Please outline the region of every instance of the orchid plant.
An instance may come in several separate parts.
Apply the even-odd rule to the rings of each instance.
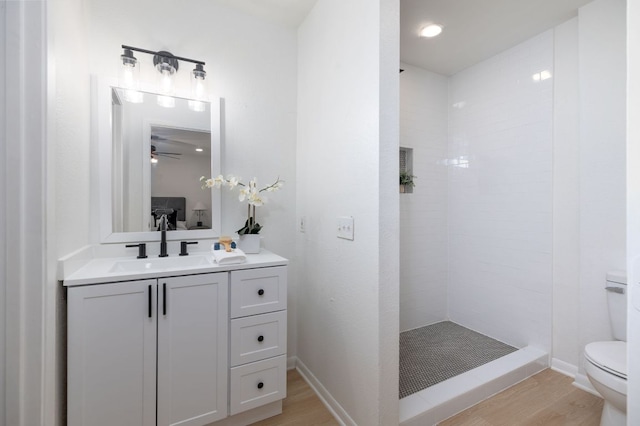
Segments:
[[[255,177],[246,184],[242,183],[239,178],[230,175],[225,179],[221,174],[214,178],[207,178],[203,175],[200,179],[202,189],[220,188],[225,186],[232,190],[239,186],[239,191],[238,200],[241,202],[247,201],[248,205],[247,221],[244,226],[237,231],[238,235],[251,234],[259,234],[262,227],[256,220],[256,207],[261,206],[267,202],[267,198],[264,192],[273,192],[279,190],[285,182],[278,177],[275,182],[261,189],[257,188],[257,180]]]

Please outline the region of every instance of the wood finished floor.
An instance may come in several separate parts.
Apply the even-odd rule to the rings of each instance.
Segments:
[[[537,425],[552,426],[598,426],[603,405],[602,399],[577,388],[572,385],[573,379],[551,370],[547,369],[512,387],[440,423],[440,426],[529,426]]]
[[[339,425],[332,415],[327,409],[315,393],[296,370],[289,370],[287,373],[287,396],[283,401],[283,410],[282,414],[270,418],[253,424],[252,426],[292,426]]]
[[[442,422],[441,426],[598,426],[604,400],[572,386],[573,379],[548,369]],[[296,370],[289,370],[287,377],[287,397],[284,401],[282,414],[254,424],[260,426],[293,426],[340,425]]]

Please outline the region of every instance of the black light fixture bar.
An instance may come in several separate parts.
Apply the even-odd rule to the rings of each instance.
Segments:
[[[138,52],[150,54],[155,56],[159,56],[167,58],[172,58],[178,60],[194,63],[195,64],[206,65],[205,62],[191,59],[177,56],[168,56],[165,52],[159,51],[158,52],[140,48],[132,47],[133,46],[122,45],[122,49],[127,49]]]

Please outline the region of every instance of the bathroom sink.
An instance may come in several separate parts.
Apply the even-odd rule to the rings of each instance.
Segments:
[[[189,255],[191,256],[178,257],[152,258],[135,260],[119,261],[115,262],[108,272],[145,272],[162,271],[176,269],[181,269],[212,265],[212,263],[209,257],[200,255]]]

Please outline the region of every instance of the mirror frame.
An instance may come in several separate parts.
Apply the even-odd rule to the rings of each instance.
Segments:
[[[113,206],[112,167],[113,163],[112,152],[112,87],[119,87],[116,80],[100,79],[93,75],[91,79],[92,106],[91,135],[93,160],[91,165],[98,169],[97,183],[98,182],[97,194],[92,194],[92,204],[97,204],[97,209],[92,209],[93,217],[99,217],[99,240],[102,244],[158,241],[160,237],[158,231],[125,232],[113,232]],[[212,230],[179,230],[167,232],[167,241],[203,239],[210,239],[220,237],[221,227],[221,195],[219,190],[211,189],[211,208]],[[222,99],[214,97],[210,103],[211,123],[211,177],[221,174],[222,137],[221,118],[221,112]],[[144,93],[154,94],[155,92],[141,88]],[[178,98],[189,99],[179,96],[173,96]],[[200,181],[193,184],[200,185]]]

